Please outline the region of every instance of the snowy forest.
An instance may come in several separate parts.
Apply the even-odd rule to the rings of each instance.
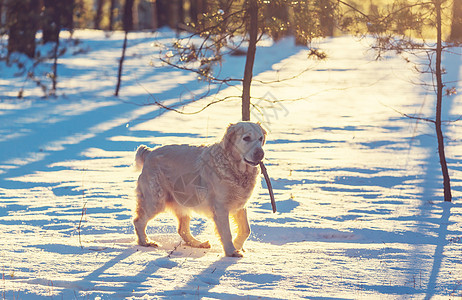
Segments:
[[[451,0],[0,0],[0,298],[8,299],[462,299],[462,99],[460,94],[462,71],[462,0]],[[142,217],[164,193],[167,207],[139,224]],[[179,201],[179,188],[184,198],[194,194],[194,205]],[[194,189],[184,180],[196,171]],[[255,187],[245,184],[255,176]]]

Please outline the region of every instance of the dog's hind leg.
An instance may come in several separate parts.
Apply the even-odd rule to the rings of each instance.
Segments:
[[[133,222],[135,229],[137,237],[137,243],[142,246],[147,246],[158,247],[159,245],[155,242],[149,240],[146,234],[147,223],[157,215],[165,209],[165,201],[162,196],[162,192],[158,187],[156,192],[153,193],[153,182],[149,183],[147,188],[142,189],[143,185],[146,187],[146,181],[143,180],[142,174],[138,180],[138,185],[136,189],[136,194],[137,200],[136,211],[135,216]]]
[[[137,237],[137,244],[147,247],[156,247],[160,246],[156,242],[149,240],[146,234],[146,229],[149,219],[148,219],[144,217],[136,216],[133,221],[134,224]]]
[[[237,250],[242,250],[244,242],[246,241],[250,234],[250,227],[247,216],[247,212],[245,208],[243,208],[239,210],[232,216],[237,224],[238,228],[238,232],[236,237],[233,242],[234,245]]]
[[[176,213],[179,222],[178,231],[179,234],[186,243],[188,245],[192,247],[201,248],[209,248],[211,247],[209,242],[208,241],[204,242],[201,242],[194,237],[192,235],[190,231],[190,217],[186,215],[182,215],[178,213]]]

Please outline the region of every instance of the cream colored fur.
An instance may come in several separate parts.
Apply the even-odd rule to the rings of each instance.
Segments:
[[[241,122],[229,125],[221,141],[209,146],[170,145],[154,149],[141,145],[136,152],[135,165],[142,170],[138,180],[136,191],[137,201],[134,223],[138,244],[145,246],[158,246],[155,242],[148,240],[145,230],[148,222],[161,212],[169,209],[175,214],[179,221],[178,232],[185,242],[192,247],[210,248],[209,242],[200,242],[191,235],[189,223],[193,211],[210,218],[214,221],[224,249],[226,256],[241,257],[243,245],[250,234],[250,229],[245,206],[253,191],[256,184],[259,172],[258,164],[263,158],[264,153],[262,147],[265,141],[266,132],[258,123]],[[232,239],[229,220],[230,216],[234,218],[238,228],[236,238]]]

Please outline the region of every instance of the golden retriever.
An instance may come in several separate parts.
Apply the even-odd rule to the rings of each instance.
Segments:
[[[148,240],[146,233],[146,224],[158,214],[168,209],[175,214],[179,221],[178,232],[185,243],[193,247],[204,248],[210,248],[209,241],[202,242],[193,237],[190,231],[190,217],[192,212],[196,212],[214,220],[226,256],[241,257],[243,245],[250,234],[250,229],[245,206],[255,187],[259,173],[259,162],[264,158],[264,152],[262,148],[265,142],[266,132],[258,123],[246,122],[240,122],[229,125],[221,141],[209,146],[169,145],[153,149],[143,145],[137,148],[135,160],[136,167],[143,170],[138,179],[136,191],[137,202],[134,220],[133,219],[138,244],[144,246],[158,246],[155,242]],[[238,229],[236,237],[233,241],[229,219],[231,215],[236,222]]]

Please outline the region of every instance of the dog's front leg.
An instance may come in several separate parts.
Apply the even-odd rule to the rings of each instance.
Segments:
[[[250,226],[248,220],[246,208],[243,208],[239,210],[233,215],[235,221],[236,221],[238,228],[238,232],[236,237],[234,240],[234,244],[235,248],[239,250],[243,250],[243,245],[249,236],[251,231]]]
[[[220,236],[221,240],[224,250],[226,256],[233,257],[243,257],[243,255],[235,248],[232,240],[232,236],[230,228],[229,215],[229,211],[223,208],[218,208],[220,209],[215,209],[214,216],[214,221],[216,225],[217,230]]]

